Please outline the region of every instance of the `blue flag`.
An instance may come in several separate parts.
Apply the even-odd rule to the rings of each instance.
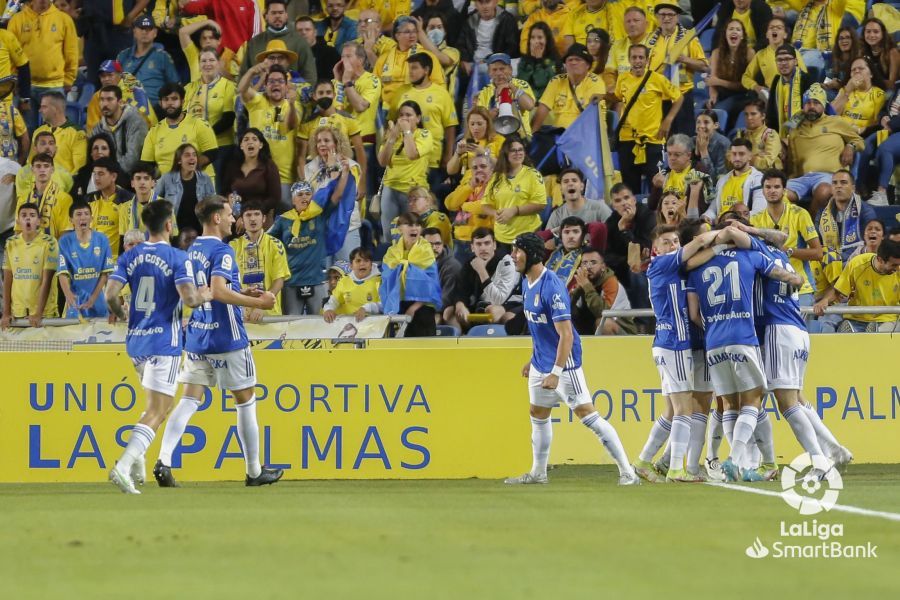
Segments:
[[[605,190],[603,160],[601,145],[601,135],[599,105],[591,102],[574,122],[560,135],[557,141],[558,148],[564,153],[568,160],[582,171],[588,181],[596,190],[601,191]]]
[[[329,256],[335,253],[342,247],[347,233],[349,229],[350,219],[355,206],[355,202],[357,191],[356,179],[351,173],[349,177],[343,193],[336,207],[331,209],[331,197],[339,182],[339,178],[334,179],[317,189],[313,197],[313,202],[320,206],[328,216],[326,232],[326,251]]]
[[[464,100],[463,109],[464,119],[475,105],[476,107],[476,102],[477,96],[484,85],[481,74],[480,65],[477,61],[473,63],[472,71]]]

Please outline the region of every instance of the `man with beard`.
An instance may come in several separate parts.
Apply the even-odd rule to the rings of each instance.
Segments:
[[[596,334],[611,335],[636,334],[636,328],[632,318],[609,318],[605,321],[602,330],[598,330],[603,312],[608,309],[623,310],[630,310],[631,306],[626,291],[613,272],[606,264],[601,252],[594,248],[586,248],[582,253],[580,266],[574,273],[575,287],[571,290],[572,318],[576,331],[581,335],[592,335]]]
[[[586,223],[603,222],[611,216],[612,210],[604,201],[590,200],[584,197],[585,185],[584,175],[578,169],[570,167],[562,170],[558,176],[564,203],[553,211],[548,220],[546,229],[553,231],[555,235],[559,234],[558,228],[568,217],[578,217]],[[597,245],[597,240],[592,240],[592,245]]]
[[[788,198],[794,203],[811,194],[810,214],[816,214],[824,207],[832,193],[831,178],[833,173],[854,163],[854,151],[863,151],[865,143],[851,123],[834,114],[828,103],[825,90],[818,84],[813,84],[803,98],[803,120],[788,136],[788,163],[792,177],[787,184]],[[826,115],[826,107],[832,114]]]
[[[462,267],[459,261],[452,255],[449,247],[444,244],[443,235],[440,229],[433,227],[423,229],[422,236],[431,246],[437,262],[441,286],[442,304],[448,307],[452,307],[456,296],[456,287]]]
[[[751,207],[751,214],[756,214],[765,210],[765,201],[762,190],[762,173],[751,165],[752,153],[752,145],[749,140],[738,138],[732,142],[730,153],[730,161],[733,169],[720,177],[716,187],[716,194],[715,199],[702,217],[710,223],[715,223],[723,213],[732,210],[736,204],[741,203]]]
[[[802,99],[814,81],[813,77],[800,69],[796,50],[789,44],[783,44],[775,50],[775,64],[778,75],[769,83],[768,102],[766,117],[766,122],[783,137],[787,136],[789,132],[801,119]]]
[[[434,142],[429,160],[430,175],[439,175],[446,172],[447,161],[453,154],[458,120],[453,99],[444,87],[434,84],[430,78],[434,66],[432,57],[424,53],[418,53],[410,56],[407,60],[410,83],[400,87],[395,94],[395,104],[390,112],[394,121],[401,104],[407,101],[414,101],[421,107],[423,125],[433,137]],[[434,184],[430,176],[429,181]]]
[[[357,37],[357,21],[346,16],[347,0],[327,0],[324,7],[328,17],[317,25],[317,33],[323,37],[325,42],[340,52],[344,43],[353,40]]]
[[[279,39],[283,40],[288,50],[294,52],[297,57],[295,64],[290,66],[301,73],[303,79],[309,82],[316,80],[316,64],[310,47],[306,40],[288,25],[287,0],[272,0],[267,2],[265,14],[266,30],[250,39],[243,48],[244,53],[240,71],[241,78],[251,68],[257,55],[265,50],[268,42],[274,39]]]
[[[262,131],[270,147],[272,157],[279,170],[282,191],[281,198],[281,208],[286,210],[290,203],[290,185],[294,181],[296,160],[295,147],[295,135],[300,119],[293,101],[295,94],[294,90],[287,85],[288,75],[285,69],[277,65],[270,66],[264,61],[256,65],[245,73],[238,84],[237,90],[249,114],[249,125]],[[258,93],[251,85],[252,78],[258,75],[265,86],[263,93]]]
[[[497,247],[493,232],[486,228],[480,228],[473,231],[471,248],[475,256],[463,265],[457,283],[455,302],[445,308],[443,314],[444,322],[465,331],[471,326],[469,319],[471,313],[488,313],[491,323],[504,323],[514,316],[512,311],[521,306],[521,295],[517,292],[520,276],[510,255],[497,253]]]
[[[560,240],[560,244],[551,254],[545,263],[546,267],[560,278],[570,291],[574,288],[575,284],[573,277],[580,264],[587,231],[585,222],[578,217],[572,216],[563,220],[560,226],[558,236]]]
[[[366,172],[367,162],[361,136],[361,124],[349,113],[338,109],[335,105],[335,92],[334,85],[331,80],[324,80],[316,83],[313,90],[312,99],[316,107],[308,119],[301,124],[297,132],[298,174],[300,179],[306,179],[305,166],[309,154],[315,156],[314,139],[312,148],[310,148],[310,141],[317,128],[325,126],[333,127],[341,131],[348,139],[353,149],[355,161],[360,164],[360,172]]]
[[[868,204],[862,201],[855,188],[855,179],[849,170],[842,169],[835,172],[832,177],[832,196],[822,211],[815,216],[816,228],[827,250],[839,251],[842,261],[848,261],[854,253],[860,252],[865,244],[863,233],[868,223],[876,218],[875,210]]]
[[[106,85],[98,92],[101,117],[97,125],[93,128],[92,136],[102,132],[108,133],[113,139],[115,143],[116,159],[123,171],[129,173],[136,167],[140,157],[143,142],[148,132],[147,122],[134,106],[125,101],[121,88],[116,85]]]
[[[183,106],[185,91],[179,83],[168,83],[159,88],[160,104],[164,118],[149,130],[143,144],[141,160],[146,162],[155,163],[160,173],[164,174],[172,170],[175,152],[181,144],[189,143],[196,147],[200,155],[198,159],[198,168],[202,168],[207,175],[215,177],[211,164],[217,155],[218,145],[212,127],[203,119],[184,113]]]

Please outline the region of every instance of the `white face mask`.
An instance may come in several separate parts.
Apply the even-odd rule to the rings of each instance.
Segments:
[[[436,46],[441,44],[445,37],[445,32],[441,29],[434,29],[427,32],[428,37]]]

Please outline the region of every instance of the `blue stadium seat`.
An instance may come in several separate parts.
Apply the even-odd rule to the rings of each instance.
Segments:
[[[507,335],[503,325],[491,324],[485,324],[481,325],[478,325],[471,328],[468,333],[469,336],[480,337],[499,337]]]
[[[714,42],[715,28],[710,27],[702,32],[699,36],[699,40],[704,52],[708,55],[713,51]]]
[[[887,206],[873,207],[878,218],[883,221],[888,229],[892,227],[900,225],[900,205]]]
[[[735,130],[740,129],[746,128],[746,119],[745,114],[742,109],[738,114],[735,124],[730,134],[734,132]]]
[[[79,88],[79,95],[76,101],[67,103],[66,112],[67,119],[80,128],[84,128],[86,121],[86,115],[87,107],[95,91],[95,87],[92,83],[82,82]]]
[[[436,335],[439,337],[458,337],[460,334],[460,330],[453,326],[444,324],[445,325],[437,325],[436,330]]]

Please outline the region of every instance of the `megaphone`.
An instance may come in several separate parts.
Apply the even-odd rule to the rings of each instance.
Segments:
[[[504,88],[500,93],[498,104],[498,115],[494,120],[493,124],[496,132],[504,136],[508,136],[517,132],[521,126],[521,121],[513,104],[512,94],[509,88]]]

